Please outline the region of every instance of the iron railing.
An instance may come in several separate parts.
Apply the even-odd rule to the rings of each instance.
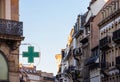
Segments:
[[[112,74],[111,76],[107,77],[103,77],[101,78],[101,82],[120,82],[120,74],[119,73],[117,74]]]
[[[110,37],[108,36],[104,37],[104,38],[100,40],[100,49],[103,50],[109,49],[109,45],[108,45],[111,41]]]
[[[0,19],[0,34],[10,35],[21,36],[23,35],[23,22],[21,22],[10,20],[4,19]]]

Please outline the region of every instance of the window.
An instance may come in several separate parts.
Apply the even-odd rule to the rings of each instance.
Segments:
[[[111,13],[111,6],[109,6],[109,16]]]
[[[5,0],[0,0],[0,18],[5,18]]]
[[[3,55],[3,54],[0,53],[0,69],[3,69],[1,70],[0,71],[0,82],[2,80],[7,81],[8,79],[8,66],[6,61]]]
[[[102,12],[102,19],[104,19],[104,12]]]
[[[108,32],[108,29],[106,29],[106,32]]]

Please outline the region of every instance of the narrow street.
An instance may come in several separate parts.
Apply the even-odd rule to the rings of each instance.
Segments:
[[[120,0],[82,0],[84,1],[78,0],[75,1],[71,0],[62,0],[58,1],[54,0],[49,1],[45,0],[34,0],[36,1],[30,0],[0,0],[0,70],[0,82],[120,82]]]

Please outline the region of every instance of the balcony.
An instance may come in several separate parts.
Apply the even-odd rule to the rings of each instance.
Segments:
[[[120,43],[120,29],[119,29],[115,31],[114,30],[112,40],[116,43]]]
[[[109,62],[101,62],[101,69],[106,70],[104,69],[109,69],[111,67],[111,63]]]
[[[82,78],[81,72],[77,69],[76,71],[75,66],[69,66],[68,68],[64,70],[64,72],[66,75],[67,76],[72,76],[70,77],[74,80],[77,80],[81,78]]]
[[[106,50],[110,48],[109,44],[111,43],[111,40],[109,36],[108,36],[104,37],[104,38],[100,40],[100,49],[102,50]]]
[[[101,82],[120,82],[120,74],[118,73],[114,74],[113,74],[107,77],[103,77],[101,78]]]
[[[100,64],[101,64],[101,69],[103,69],[103,71],[106,67],[106,63],[102,61]]]
[[[89,70],[90,68],[91,70],[95,68],[98,68],[99,66],[99,62],[96,61],[99,59],[99,56],[97,56],[99,55],[88,58],[85,62],[85,66],[89,66]]]
[[[80,40],[80,44],[81,42],[84,46],[87,42],[88,44],[89,39],[88,41],[89,35],[87,35],[82,39]]]
[[[69,66],[68,70],[70,71],[68,72],[71,72],[75,71],[75,66]]]
[[[100,68],[101,66],[101,73],[106,77],[110,76],[109,75],[109,73],[105,70],[109,69],[110,65],[110,63],[104,61],[104,63],[102,60],[101,64]]]
[[[72,54],[73,51],[71,46],[68,50],[68,51],[63,59],[63,61],[65,61],[69,59]]]
[[[84,27],[82,27],[77,31],[75,31],[73,36],[76,38],[78,38],[80,34],[81,35],[83,33]]]
[[[68,68],[63,71],[66,72],[68,74],[70,74],[75,71],[75,66],[69,66]]]
[[[14,39],[12,40],[17,39],[21,39],[21,38],[23,35],[23,23],[21,22],[11,20],[1,19],[0,20],[0,38],[4,39],[2,38],[7,39]]]
[[[75,82],[79,82],[80,81],[78,80],[83,78],[80,71],[78,70],[74,70],[76,71],[72,73],[72,78]]]

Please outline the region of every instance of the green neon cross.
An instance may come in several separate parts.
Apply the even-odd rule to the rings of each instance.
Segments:
[[[28,52],[23,52],[23,57],[28,57],[28,62],[30,63],[34,63],[34,57],[39,57],[39,52],[34,52],[34,47],[32,46],[28,46]]]

